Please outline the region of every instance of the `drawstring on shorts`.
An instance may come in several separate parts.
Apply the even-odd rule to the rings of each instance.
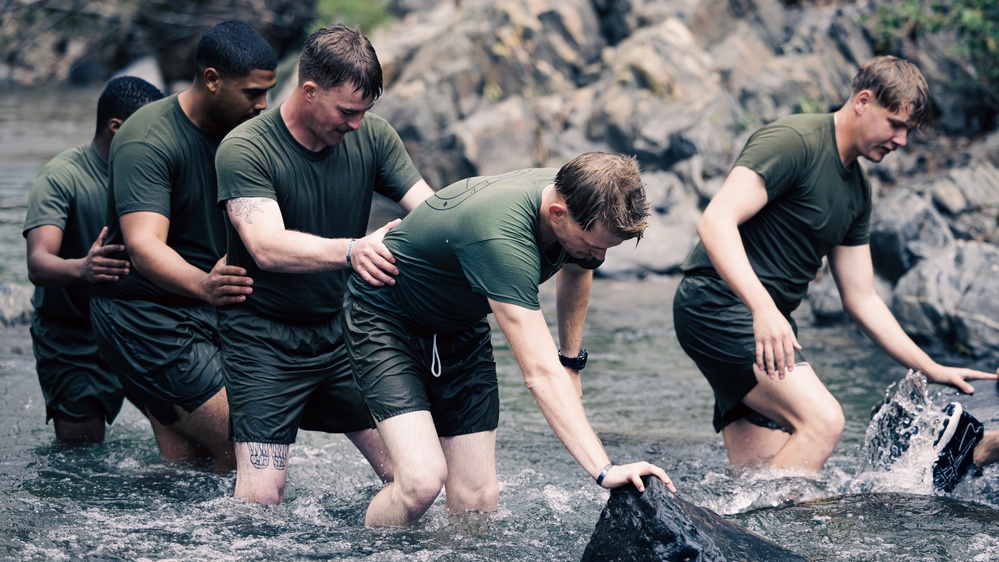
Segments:
[[[439,378],[442,372],[442,364],[436,344],[437,334],[434,332],[432,343],[431,374],[436,378]]]

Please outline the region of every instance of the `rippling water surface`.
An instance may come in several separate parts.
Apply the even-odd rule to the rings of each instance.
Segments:
[[[501,334],[496,337],[502,407],[498,436],[499,510],[487,519],[447,517],[440,499],[420,524],[409,530],[373,530],[362,527],[365,507],[380,485],[354,447],[342,437],[303,431],[292,450],[286,502],[280,506],[245,505],[230,498],[235,479],[160,462],[147,422],[128,404],[100,446],[71,448],[54,444],[52,428],[44,425],[44,404],[34,376],[30,342],[24,325],[0,330],[0,558],[14,560],[420,560],[579,560],[609,494],[591,482],[551,433],[523,382]],[[874,465],[863,446],[872,408],[883,399],[886,387],[906,374],[850,326],[818,327],[809,324],[807,310],[797,314],[806,355],[843,407],[848,421],[843,439],[822,475],[730,470],[720,439],[711,428],[712,398],[708,386],[673,338],[670,310],[676,279],[596,283],[584,337],[591,361],[584,374],[584,400],[591,421],[614,461],[649,460],[668,470],[686,500],[722,513],[734,521],[813,560],[999,560],[999,472],[993,467],[945,497],[933,494],[925,484],[925,466],[885,470],[886,462]],[[42,164],[62,149],[89,141],[96,89],[13,90],[0,98],[0,282],[26,283],[22,225],[27,188]],[[541,292],[547,316],[554,320],[552,286]]]

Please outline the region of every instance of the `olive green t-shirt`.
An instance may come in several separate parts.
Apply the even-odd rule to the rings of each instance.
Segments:
[[[43,225],[54,225],[64,231],[58,255],[64,259],[76,259],[86,256],[104,226],[106,217],[108,165],[96,152],[92,144],[64,150],[45,165],[31,186],[23,232],[25,238],[30,230]],[[35,287],[32,303],[36,311],[47,317],[70,322],[89,322],[89,302],[92,288],[90,283],[81,281],[65,287]]]
[[[118,217],[127,213],[143,211],[162,215],[171,220],[166,244],[190,264],[206,272],[210,271],[225,252],[225,230],[222,213],[217,207],[217,190],[214,160],[221,137],[208,135],[191,122],[180,107],[177,95],[144,105],[124,123],[115,136],[111,146],[108,191],[108,244],[124,244]],[[134,269],[116,283],[98,286],[97,294],[119,298],[148,300],[165,304],[199,304],[200,300],[175,294],[158,286]]]
[[[543,189],[554,181],[557,169],[525,169],[497,176],[472,178],[460,181],[439,191],[415,209],[385,237],[384,242],[395,258],[399,271],[395,285],[380,288],[372,287],[353,275],[349,287],[356,299],[405,316],[407,328],[426,333],[451,333],[463,329],[491,312],[487,298],[536,310],[540,308],[537,288],[567,263],[575,263],[591,269],[601,265],[601,260],[577,260],[557,245],[550,255],[542,250],[540,240],[540,213]]]
[[[293,138],[277,108],[236,128],[222,142],[217,157],[219,184],[218,205],[224,209],[226,199],[261,196],[278,202],[286,228],[327,238],[358,238],[366,234],[373,192],[398,202],[421,178],[397,133],[384,119],[373,113],[367,113],[357,131],[347,134],[341,143],[316,152],[308,150]],[[228,263],[246,268],[254,282],[253,292],[241,306],[256,314],[283,322],[304,324],[327,321],[339,314],[349,269],[310,274],[273,272],[260,269],[227,219],[228,239]]]
[[[822,264],[822,260],[834,246],[865,245],[869,240],[869,228],[872,205],[871,188],[865,172],[857,161],[848,167],[843,165],[837,150],[832,114],[788,116],[766,126],[751,136],[734,164],[754,170],[764,178],[769,202],[754,216],[741,225],[739,229],[750,262],[756,274],[772,296],[778,308],[787,314],[797,307]],[[717,275],[702,244],[698,244],[681,268],[686,272]]]

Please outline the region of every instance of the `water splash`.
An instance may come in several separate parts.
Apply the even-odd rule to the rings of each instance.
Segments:
[[[884,400],[873,414],[865,435],[865,441],[860,454],[860,465],[850,486],[852,493],[873,492],[904,492],[920,494],[929,494],[933,492],[933,476],[932,469],[937,457],[933,448],[936,431],[944,416],[942,412],[929,398],[925,377],[919,372],[910,370],[902,380],[889,386],[886,390]]]

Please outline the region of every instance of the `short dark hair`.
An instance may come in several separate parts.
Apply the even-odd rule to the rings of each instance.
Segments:
[[[893,113],[906,108],[917,126],[926,121],[931,109],[928,86],[922,74],[913,63],[893,56],[879,56],[866,61],[855,76],[852,85],[852,94],[856,94],[863,90],[870,90],[878,104]]]
[[[97,120],[96,125],[98,130],[105,126],[109,120],[117,118],[124,121],[140,108],[150,102],[161,99],[165,96],[159,89],[143,79],[132,76],[122,76],[113,79],[107,83],[98,101],[97,108]]]
[[[623,240],[642,237],[650,210],[636,158],[612,153],[591,152],[582,154],[563,166],[557,173],[554,183],[556,191],[565,201],[571,218],[584,230],[588,231],[595,227],[598,222],[603,224],[611,234]]]
[[[382,94],[383,78],[381,66],[373,47],[369,41],[359,30],[350,28],[341,23],[317,30],[307,39],[302,52],[299,67],[299,85],[311,79],[321,88],[328,90],[338,87],[348,82],[354,84],[366,98],[376,99]]]
[[[254,69],[275,70],[277,66],[277,56],[270,44],[256,31],[245,22],[230,20],[218,24],[212,27],[203,35],[198,44],[195,58],[199,76],[209,68],[214,68],[224,78],[240,78],[248,76]]]

